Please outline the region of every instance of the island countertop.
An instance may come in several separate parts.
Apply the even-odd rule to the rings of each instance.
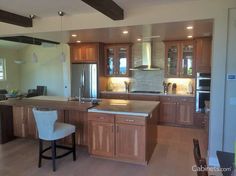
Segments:
[[[102,99],[102,101],[96,106],[89,109],[88,108],[88,112],[97,112],[102,113],[117,114],[128,115],[141,116],[148,117],[153,110],[158,106],[160,102],[156,101],[140,101],[130,100],[132,101],[127,100],[109,99]]]
[[[46,108],[45,107],[58,109],[69,110],[73,110],[86,111],[90,108],[95,106],[88,102],[82,103],[81,103],[77,101],[68,101],[68,98],[60,96],[37,96],[35,97],[19,99],[10,99],[2,101],[0,101],[0,105],[19,106],[23,106],[42,107]]]

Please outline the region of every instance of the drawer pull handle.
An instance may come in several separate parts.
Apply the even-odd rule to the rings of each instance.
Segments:
[[[98,119],[104,120],[104,117],[98,117]]]
[[[135,120],[126,119],[125,121],[128,122],[135,122]]]

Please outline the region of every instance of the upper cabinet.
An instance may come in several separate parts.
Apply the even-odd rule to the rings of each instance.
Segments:
[[[166,52],[165,63],[165,77],[170,77],[174,78],[178,77],[183,78],[190,78],[195,76],[194,61],[195,63],[194,56],[194,43],[191,39],[191,41],[171,41],[165,42],[165,47],[166,49],[165,54]]]
[[[97,43],[89,43],[87,44],[70,44],[71,54],[71,63],[96,63],[98,61],[99,53],[99,44]]]
[[[108,76],[118,76],[116,77],[125,76],[129,76],[130,55],[131,45],[129,44],[106,44],[104,48],[105,58],[105,75]]]
[[[196,72],[201,72],[210,73],[211,71],[211,51],[212,39],[208,37],[206,38],[199,38],[195,40],[195,47],[196,53],[195,51],[196,65]]]

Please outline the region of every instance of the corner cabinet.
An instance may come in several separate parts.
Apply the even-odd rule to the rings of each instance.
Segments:
[[[71,58],[71,63],[96,63],[98,61],[99,55],[99,43],[86,43],[82,44],[70,44]]]
[[[130,55],[131,53],[131,45],[129,44],[107,44],[104,46],[105,62],[105,76],[116,77],[129,76]]]
[[[191,78],[195,76],[195,68],[194,49],[194,43],[191,39],[191,41],[166,41],[165,44],[165,77],[169,78]]]

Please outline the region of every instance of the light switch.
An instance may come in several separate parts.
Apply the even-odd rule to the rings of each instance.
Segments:
[[[229,100],[230,105],[236,105],[236,97],[231,97]]]

